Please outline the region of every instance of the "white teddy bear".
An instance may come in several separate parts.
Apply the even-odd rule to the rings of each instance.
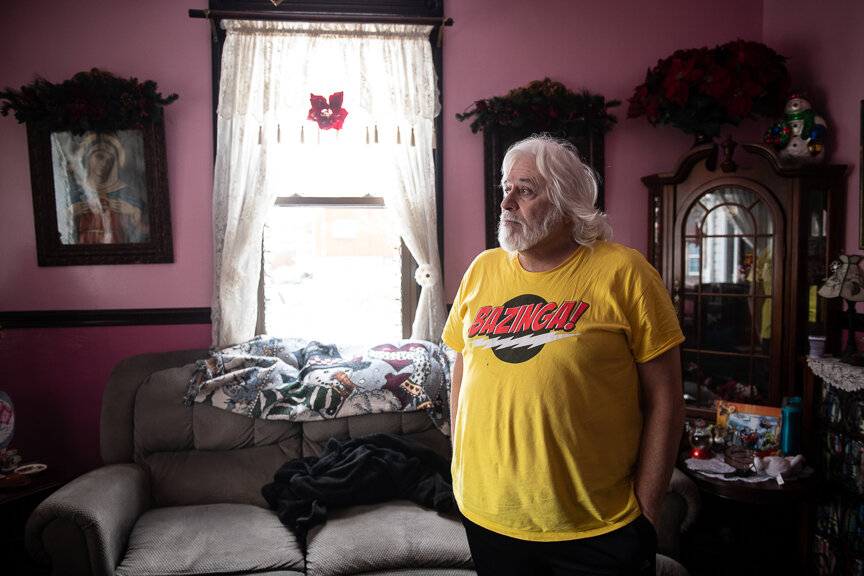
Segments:
[[[783,484],[785,479],[793,478],[801,472],[804,462],[804,458],[801,454],[793,456],[768,456],[763,458],[757,457],[754,458],[753,466],[757,473],[763,473],[776,479],[779,484]]]

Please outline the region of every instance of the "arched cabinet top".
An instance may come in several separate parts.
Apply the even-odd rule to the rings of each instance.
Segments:
[[[802,163],[784,163],[773,148],[760,143],[741,143],[740,148],[746,156],[742,156],[738,151],[739,145],[728,137],[724,142],[696,145],[680,157],[672,171],[642,177],[642,183],[649,187],[661,185],[675,185],[686,181],[697,167],[711,172],[731,174],[750,170],[755,171],[769,171],[782,178],[799,178],[811,176],[827,176],[840,177],[846,173],[848,166],[844,164]]]

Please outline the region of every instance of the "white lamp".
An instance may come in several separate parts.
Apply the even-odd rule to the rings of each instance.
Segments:
[[[860,267],[862,255],[852,255],[840,254],[837,261],[832,262],[830,266],[831,276],[827,278],[824,284],[818,291],[819,295],[828,298],[841,297],[847,302],[847,315],[849,320],[847,345],[844,354],[848,356],[858,352],[855,333],[856,307],[858,301],[864,301],[864,275]]]

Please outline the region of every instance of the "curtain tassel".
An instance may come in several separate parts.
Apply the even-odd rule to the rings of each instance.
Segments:
[[[263,126],[259,126],[258,142],[259,146],[263,144]]]
[[[281,124],[277,124],[277,143],[281,143]]]
[[[401,136],[400,129],[397,125],[397,130],[396,141],[397,145],[401,145]]]
[[[366,143],[367,145],[370,144],[370,137],[369,128],[367,125],[366,130]]]
[[[379,140],[378,135],[378,130],[377,123],[374,127],[374,143],[377,144],[378,144]]]
[[[303,144],[305,143],[305,137],[304,128],[305,127],[301,126],[300,143]]]
[[[412,147],[416,147],[414,128],[413,125],[411,128],[410,145]]]

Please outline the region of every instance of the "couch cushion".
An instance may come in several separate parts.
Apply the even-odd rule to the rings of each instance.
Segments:
[[[477,576],[477,572],[469,568],[454,568],[450,569],[436,568],[402,568],[397,570],[376,570],[373,572],[364,572],[362,576]]]
[[[133,416],[136,395],[139,388],[153,372],[170,367],[187,365],[208,356],[208,349],[185,350],[143,354],[129,357],[120,361],[113,370],[102,396],[102,405],[100,421],[100,435],[102,458],[105,464],[128,463],[133,461],[134,453],[134,420]]]
[[[398,413],[382,413],[342,417],[324,421],[303,422],[302,456],[320,456],[329,440],[333,438],[341,442],[367,435],[380,433],[402,435],[424,443],[446,458],[450,459],[451,451],[449,438],[437,429],[430,418],[424,411]]]
[[[261,493],[261,487],[273,481],[274,473],[294,455],[284,453],[278,446],[265,446],[230,451],[213,451],[193,450],[150,454],[141,462],[151,477],[151,498],[154,506],[171,506],[228,503],[250,504],[263,507],[268,507]]]
[[[361,506],[331,511],[325,524],[312,528],[307,537],[307,575],[312,576],[330,576],[395,571],[406,574],[414,574],[413,570],[420,570],[418,574],[428,573],[433,568],[468,569],[472,566],[470,553],[463,527],[456,516],[443,515],[406,501],[395,501],[377,505]]]
[[[273,512],[256,506],[232,504],[161,508],[152,509],[142,515],[133,529],[126,554],[116,571],[117,576],[165,576],[199,574],[238,574],[267,571],[277,571],[289,574],[302,574],[304,570],[304,559],[300,548],[293,534],[281,523]]]
[[[284,452],[300,456],[300,425],[293,422],[255,419],[210,406],[199,404],[188,406],[182,402],[195,365],[188,365],[183,367],[164,370],[153,373],[139,389],[135,401],[135,448],[137,457],[154,452],[174,451],[194,449],[211,450],[227,450],[275,444],[282,444]]]
[[[157,506],[188,505],[227,502],[267,506],[260,493],[261,486],[271,481],[276,470],[287,461],[300,456],[301,426],[294,422],[257,420],[198,403],[188,407],[182,402],[194,365],[154,372],[140,388],[135,399],[135,460],[148,470],[151,479],[153,503]]]

